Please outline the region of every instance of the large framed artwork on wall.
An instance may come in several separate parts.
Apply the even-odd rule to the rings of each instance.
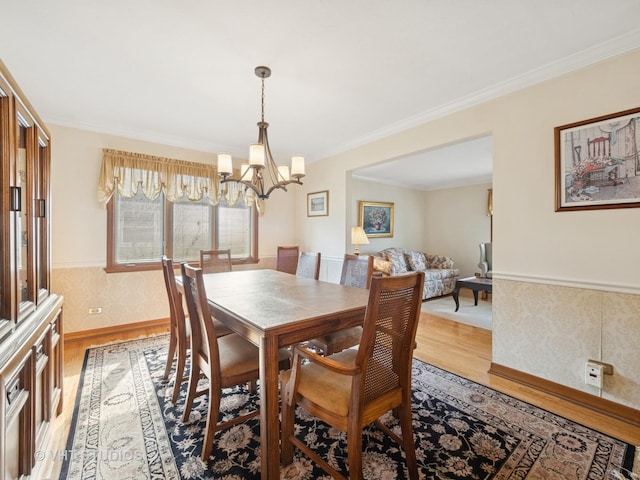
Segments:
[[[640,108],[635,108],[554,128],[555,143],[556,211],[567,211],[633,207],[640,207],[640,163],[638,133],[640,126]]]

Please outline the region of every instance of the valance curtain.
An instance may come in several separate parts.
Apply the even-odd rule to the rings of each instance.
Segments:
[[[198,201],[205,197],[211,205],[217,205],[223,196],[228,206],[233,206],[239,201],[249,207],[256,199],[253,192],[234,182],[220,184],[216,166],[174,159],[108,149],[103,149],[103,156],[98,188],[98,200],[103,209],[116,191],[125,198],[135,197],[140,189],[148,200],[155,200],[162,191],[170,202],[188,199],[192,201]],[[259,201],[255,203],[261,215],[264,210],[264,201]]]

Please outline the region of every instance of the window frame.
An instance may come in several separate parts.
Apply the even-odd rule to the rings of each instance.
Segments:
[[[115,200],[119,194],[116,190],[107,203],[107,257],[106,266],[104,269],[106,273],[115,273],[160,270],[162,269],[161,258],[156,262],[133,263],[123,264],[115,262],[115,237],[116,231],[114,205]],[[258,246],[259,232],[258,210],[255,205],[251,206],[252,213],[251,217],[252,227],[250,256],[243,258],[232,258],[232,264],[237,265],[254,264],[259,262]],[[173,251],[173,211],[172,204],[163,193],[164,203],[164,232],[165,240],[163,248],[163,254],[172,257]],[[215,243],[218,239],[218,233],[216,229],[212,238]],[[215,220],[217,213],[217,204],[212,213],[213,220]],[[213,246],[210,248],[214,249],[217,247]]]

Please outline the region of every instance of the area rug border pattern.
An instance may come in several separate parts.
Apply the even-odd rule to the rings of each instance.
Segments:
[[[140,345],[143,341],[149,346],[148,350],[166,348],[168,334],[162,334],[144,338],[112,342],[86,349],[74,405],[72,419],[66,449],[72,452],[78,431],[79,419],[88,420],[88,429],[80,432],[84,439],[88,439],[92,448],[99,452],[98,430],[101,395],[99,381],[103,374],[101,366],[92,372],[87,372],[88,363],[94,349],[96,355],[104,355],[105,349],[120,346],[125,351],[132,345]],[[163,419],[155,417],[148,401],[159,401],[152,377],[140,372],[140,361],[132,362],[132,374],[135,379],[135,395],[139,405],[143,406],[140,417],[151,478],[181,478],[180,468],[176,463],[166,430],[157,426],[165,426]],[[579,423],[565,418],[529,403],[420,360],[414,360],[431,368],[429,372],[457,385],[469,391],[476,387],[485,395],[514,409],[519,409],[531,414],[554,419],[566,429],[581,434],[591,432],[627,446],[623,454],[617,454],[616,463],[628,471],[633,470],[639,448]],[[469,412],[488,425],[494,425],[531,444],[531,448],[522,447],[521,458],[509,457],[507,461],[516,463],[524,470],[512,470],[510,478],[526,478],[527,465],[532,466],[536,461],[536,452],[540,453],[546,440],[539,439],[529,431],[521,429],[516,421],[507,421],[494,412],[482,410],[480,399],[475,407],[473,399],[467,402],[426,382],[417,380],[425,394],[437,399],[442,397],[442,401],[462,411]],[[589,479],[604,478],[595,476],[599,468],[611,460],[611,452],[602,443],[597,442],[598,451],[594,452],[594,461],[598,466],[593,465]],[[95,455],[87,461],[85,457],[81,463],[83,474],[95,472],[98,459]],[[92,387],[88,409],[81,408],[81,393],[86,386]],[[67,478],[74,456],[63,463],[60,478]],[[135,349],[135,357],[144,357],[144,351]],[[491,478],[498,479],[505,478],[498,473]]]

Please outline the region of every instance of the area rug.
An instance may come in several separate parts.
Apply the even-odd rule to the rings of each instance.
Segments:
[[[186,385],[176,406],[170,403],[172,384],[162,380],[168,340],[166,335],[91,349],[87,351],[67,445],[68,457],[62,467],[61,479],[122,479],[127,478],[186,479],[260,479],[259,420],[254,419],[216,434],[214,455],[204,464],[200,458],[207,399],[205,395],[198,400],[187,424],[180,420]],[[421,479],[604,479],[631,478],[635,447],[415,359],[413,366],[413,415],[414,433]],[[402,450],[375,426],[369,426],[363,436],[364,478],[369,479],[403,479],[407,476]],[[346,467],[346,443],[344,434],[299,411],[297,416],[298,434],[341,471]],[[257,405],[258,397],[246,389],[238,387],[225,391],[221,415],[229,417]],[[329,479],[324,473],[298,452],[292,465],[283,468],[281,479]],[[388,424],[399,431],[392,418],[386,417]]]
[[[440,317],[471,325],[488,330],[492,330],[492,305],[490,301],[479,299],[477,307],[474,305],[474,301],[472,297],[459,296],[459,301],[460,305],[459,310],[455,313],[455,302],[451,296],[424,301],[421,308],[422,312],[434,315]]]

